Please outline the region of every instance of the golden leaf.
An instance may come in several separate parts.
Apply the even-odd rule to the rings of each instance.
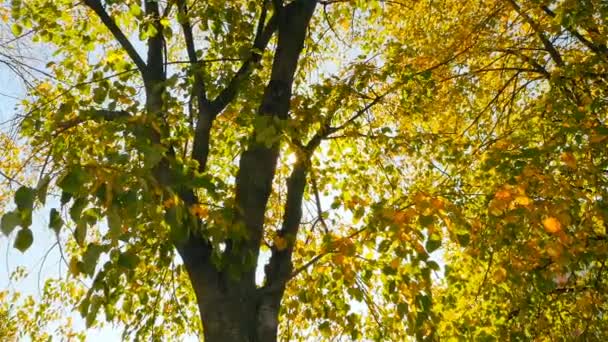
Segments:
[[[332,258],[332,259],[335,264],[342,265],[344,264],[345,259],[344,255],[340,254],[335,254]]]
[[[166,208],[170,208],[176,205],[177,203],[176,197],[174,196],[171,197],[167,199],[163,202],[163,206]]]
[[[507,276],[507,272],[505,268],[501,267],[500,267],[494,272],[493,276],[494,280],[499,283],[504,281],[505,280]]]
[[[530,204],[532,201],[527,196],[523,195],[521,196],[517,196],[515,199],[515,203],[522,206],[526,206]]]
[[[48,93],[51,89],[51,84],[48,82],[43,82],[37,85],[37,90],[41,92],[42,93]]]
[[[414,196],[413,198],[413,202],[417,205],[420,206],[424,206],[425,202],[427,198],[425,194],[421,192],[417,192]]]
[[[196,216],[200,218],[204,218],[208,216],[208,210],[207,208],[202,206],[199,204],[193,204],[189,209],[192,215]]]
[[[393,216],[393,222],[397,224],[404,224],[409,223],[414,216],[415,216],[416,212],[414,209],[409,208],[409,209],[402,211],[395,212]]]
[[[550,244],[546,249],[547,254],[554,260],[558,259],[561,255],[562,254],[562,250],[559,245],[555,244]]]
[[[556,233],[560,231],[562,229],[560,221],[554,217],[546,217],[542,222],[545,230],[549,233]]]
[[[440,198],[433,198],[431,201],[431,205],[437,210],[442,210],[445,208],[445,204],[443,200]]]
[[[506,189],[501,189],[495,193],[495,198],[498,200],[506,200],[510,199],[511,195],[510,191],[509,191]]]
[[[602,142],[608,138],[608,136],[606,135],[599,134],[593,133],[595,134],[592,134],[589,140],[592,143],[598,143]]]
[[[560,158],[563,163],[567,166],[573,169],[575,169],[577,166],[577,161],[574,155],[570,152],[565,152],[563,153],[562,153]]]

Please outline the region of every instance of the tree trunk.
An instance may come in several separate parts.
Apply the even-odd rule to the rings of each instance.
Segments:
[[[271,192],[279,151],[279,141],[269,147],[255,140],[258,133],[255,129],[246,150],[242,153],[236,178],[236,220],[234,224],[245,225],[248,237],[237,239],[228,239],[221,257],[226,268],[218,269],[211,261],[212,246],[202,237],[192,234],[184,244],[177,246],[187,269],[193,287],[195,291],[203,325],[203,333],[206,342],[271,342],[277,340],[278,317],[281,300],[288,277],[278,277],[267,274],[267,285],[276,277],[280,281],[258,289],[255,282],[255,272],[261,241],[263,237],[266,206]],[[270,80],[265,89],[258,115],[287,120],[288,116],[293,81],[311,17],[316,6],[317,0],[297,0],[284,7],[278,8],[278,40],[274,56]],[[201,231],[195,227],[190,232]]]
[[[210,261],[210,249],[202,239],[192,238],[178,249],[181,254],[195,292],[203,326],[204,342],[269,342],[276,341],[278,324],[278,314],[282,291],[273,293],[260,291],[255,285],[255,272],[245,272],[237,279],[217,270]]]
[[[291,271],[291,249],[277,254],[273,249],[272,266],[267,268],[265,286],[258,289],[255,282],[255,270],[261,242],[264,234],[264,221],[267,203],[271,192],[280,146],[277,138],[271,147],[255,140],[259,132],[255,131],[241,157],[236,178],[235,217],[233,224],[243,225],[247,231],[247,237],[225,240],[225,251],[215,253],[220,254],[225,268],[219,268],[210,260],[213,248],[204,235],[204,222],[198,222],[188,229],[189,235],[184,242],[175,242],[188,273],[197,298],[206,342],[271,342],[277,339],[278,315],[282,296]],[[210,110],[201,78],[195,78],[194,92],[198,99],[199,111],[207,115],[199,115],[193,148],[193,158],[199,162],[199,171],[204,171],[208,156],[213,119],[233,98],[241,77],[246,77],[251,64],[260,60],[261,54],[277,27],[278,36],[269,83],[265,89],[258,115],[281,120],[288,120],[294,77],[309,25],[318,0],[294,0],[285,5],[282,0],[272,0],[276,12],[264,29],[266,9],[262,11],[260,28],[257,33],[252,52],[256,57],[245,64],[235,78],[213,103]],[[146,94],[145,112],[153,119],[163,119],[163,96],[166,90],[165,44],[159,4],[154,0],[144,0],[145,15],[151,18],[157,32],[147,39],[147,58],[145,62],[107,12],[101,0],[85,0],[85,4],[95,12],[125,50],[143,76]],[[301,216],[298,212],[305,180],[305,169],[297,172],[292,181],[299,185],[296,198],[288,200],[289,213],[283,225],[298,227]],[[174,157],[175,151],[170,145],[167,154],[170,158],[164,158],[152,169],[156,180],[163,186],[170,186],[174,183],[171,174],[169,159]],[[181,23],[184,29],[189,58],[193,64],[197,61],[190,24],[187,20]],[[197,203],[196,190],[180,187],[174,189],[188,207]],[[154,130],[149,137],[152,143],[159,144],[169,127],[162,125],[161,132]],[[278,234],[282,236],[298,234],[283,228]],[[179,1],[180,11],[185,11],[185,3]]]

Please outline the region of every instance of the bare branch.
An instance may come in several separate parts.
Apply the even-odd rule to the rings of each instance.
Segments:
[[[595,44],[586,38],[572,26],[565,26],[566,29],[583,44],[592,51],[605,59],[608,59],[608,47],[604,44],[599,43]],[[546,6],[542,5],[541,7],[546,14],[553,18],[556,16],[554,12]]]

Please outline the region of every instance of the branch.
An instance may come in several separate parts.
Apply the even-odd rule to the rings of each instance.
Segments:
[[[195,80],[194,91],[197,92],[199,111],[194,136],[192,156],[198,163],[198,168],[200,172],[204,171],[208,159],[210,139],[210,134],[214,119],[236,96],[239,88],[243,80],[248,77],[252,70],[254,65],[260,61],[263,52],[277,27],[277,20],[273,17],[266,25],[266,17],[267,11],[264,3],[253,43],[251,54],[244,62],[228,84],[212,102],[209,102],[205,95],[205,89],[202,78],[195,69]],[[194,49],[193,42],[187,43],[191,39],[186,32],[185,34],[188,52],[190,60],[196,61],[196,53]],[[185,33],[188,27],[184,27]]]
[[[323,257],[331,253],[330,251],[316,255],[307,262],[298,268],[294,270],[290,276],[290,279],[294,278],[298,275],[303,271],[317,262]]]
[[[272,3],[276,13],[280,13],[283,9],[283,0],[272,0]]]
[[[503,52],[514,55],[520,58],[525,62],[529,64],[536,70],[540,73],[543,74],[548,80],[551,76],[550,73],[540,64],[537,61],[530,57],[515,49],[496,49],[496,51]]]
[[[233,251],[237,254],[258,253],[264,232],[264,221],[266,208],[271,192],[279,154],[279,145],[278,141],[270,146],[258,142],[254,139],[250,139],[246,150],[242,153],[236,178],[235,200],[238,210],[236,220],[244,223],[249,235],[248,241],[243,242],[238,250]],[[317,0],[296,0],[284,8],[283,16],[285,20],[278,23],[278,39],[275,51],[270,79],[264,91],[258,115],[284,120],[288,118],[290,101],[294,79],[300,56],[303,49],[310,22],[317,4]],[[278,293],[282,294],[291,271],[291,257],[302,214],[302,198],[306,183],[306,176],[308,165],[308,156],[299,156],[288,180],[288,192],[282,227],[278,234],[286,239],[288,244],[285,249],[280,250],[275,247],[266,271],[269,286],[278,285]],[[263,303],[259,305],[272,306],[267,309],[277,310],[276,305],[280,297],[275,295],[268,299],[271,303]],[[257,336],[273,335],[274,328],[263,326]],[[253,278],[255,271],[254,267],[249,273]],[[260,132],[254,131],[254,136]]]
[[[278,26],[278,20],[276,15],[272,15],[265,27],[266,9],[264,5],[261,13],[256,34],[249,58],[245,60],[228,84],[216,98],[211,103],[211,108],[216,115],[222,111],[235,97],[238,93],[239,88],[243,80],[250,74],[253,69],[253,65],[257,64],[261,59],[262,55]]]
[[[106,121],[112,121],[117,119],[122,118],[130,117],[132,115],[126,111],[117,111],[93,109],[94,110],[82,111],[87,115],[79,117],[60,123],[56,126],[61,130],[55,134],[61,133],[84,122],[91,120],[96,121],[94,120],[102,119]]]
[[[537,35],[543,44],[545,48],[549,53],[554,61],[558,66],[563,66],[564,63],[559,53],[555,47],[543,33],[542,30],[536,22],[522,10],[518,4],[513,0],[506,0],[511,6],[519,15],[523,17],[526,22],[530,25]]]
[[[340,125],[335,127],[330,127],[330,132],[333,133],[345,128],[347,126],[351,124],[358,118],[366,112],[372,107],[376,104],[380,102],[388,93],[385,93],[375,98],[363,108],[358,111],[350,118],[347,121]]]
[[[287,182],[287,198],[284,211],[282,227],[277,233],[279,237],[285,240],[287,244],[285,248],[280,249],[272,245],[272,254],[269,262],[265,269],[266,281],[265,287],[270,288],[278,288],[282,289],[291,276],[292,268],[292,264],[291,260],[296,241],[302,215],[302,206],[303,196],[305,189],[309,160],[307,156],[304,160],[297,161]]]
[[[323,211],[321,206],[321,202],[317,184],[315,175],[311,175],[311,181],[313,188],[315,198],[315,202],[317,211],[318,219],[321,223],[323,227],[326,234],[330,233],[329,232],[329,229],[323,217]]]
[[[156,34],[148,38],[147,43],[148,47],[147,58],[147,72],[144,76],[144,82],[153,81],[154,83],[157,81],[161,81],[165,79],[165,64],[163,60],[163,52],[166,52],[164,46],[165,46],[163,32],[163,28],[160,22],[160,9],[157,0],[145,0],[145,14],[153,19],[153,24],[156,30]],[[151,83],[150,86],[154,86]],[[147,94],[149,97],[151,94]],[[160,94],[155,94],[156,96]]]
[[[293,279],[303,271],[317,262],[323,257],[336,251],[336,247],[326,251],[319,254],[315,256],[298,268],[293,271],[290,276],[289,279]],[[367,229],[368,228],[364,227],[341,239],[351,239],[358,235]]]
[[[84,3],[96,13],[104,25],[108,28],[115,38],[124,49],[142,74],[145,75],[147,71],[147,66],[146,64],[128,39],[105,10],[100,0],[84,0]]]
[[[6,179],[9,183],[14,183],[20,186],[23,186],[23,184],[14,177],[12,177],[5,173],[1,170],[0,171],[0,176],[1,176]]]
[[[587,39],[574,28],[570,26],[563,26],[574,36],[583,44],[592,51],[601,56],[608,59],[608,48],[603,44],[595,44]],[[556,16],[554,12],[546,6],[542,5],[541,7],[546,14],[553,18]]]
[[[484,113],[495,103],[504,92],[509,85],[513,80],[517,79],[520,73],[518,72],[508,79],[504,85],[500,88],[496,94],[486,105],[476,116],[473,120],[465,129],[460,136],[464,136],[468,130],[472,128],[481,118]]]
[[[392,91],[388,91],[381,95],[377,96],[369,103],[357,112],[346,121],[338,126],[331,127],[328,122],[323,125],[305,146],[304,150],[309,152],[315,149],[319,145],[321,141],[330,137],[330,135],[339,131],[351,124],[373,106],[378,103]]]
[[[199,111],[203,110],[203,105],[207,105],[206,90],[203,77],[201,75],[202,70],[199,70],[199,65],[194,42],[192,27],[188,15],[187,6],[185,0],[177,0],[178,10],[183,18],[180,23],[183,31],[189,61],[194,69],[193,71],[194,77],[194,94],[198,99]]]

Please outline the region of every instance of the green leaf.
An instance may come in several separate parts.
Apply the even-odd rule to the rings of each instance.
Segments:
[[[431,253],[436,250],[441,246],[441,239],[436,239],[430,238],[426,243],[426,248],[429,253]]]
[[[422,310],[424,312],[429,312],[430,309],[432,305],[432,298],[427,295],[418,295],[417,297],[419,306]]]
[[[208,175],[200,174],[196,174],[192,179],[190,184],[194,187],[199,188],[203,188],[207,190],[212,192],[215,191],[215,186]]]
[[[458,234],[457,237],[459,244],[464,247],[468,246],[468,245],[470,241],[470,235],[468,234]]]
[[[85,224],[77,224],[75,229],[74,232],[74,237],[78,245],[82,247],[84,243],[86,237],[87,229],[87,225]]]
[[[409,310],[408,311],[408,306],[407,304],[402,302],[397,305],[397,311],[400,317],[402,318],[406,316]]]
[[[32,210],[34,202],[36,195],[36,191],[33,189],[25,186],[21,186],[15,193],[14,199],[18,209],[21,210]]]
[[[64,223],[62,218],[61,217],[59,212],[57,209],[53,208],[50,212],[49,227],[50,228],[54,230],[57,235]]]
[[[11,25],[11,31],[15,37],[17,37],[21,35],[23,31],[23,30],[22,26],[17,23]]]
[[[4,214],[0,222],[0,228],[3,234],[7,236],[14,230],[14,228],[21,224],[21,219],[19,213],[14,211],[11,211]]]
[[[82,272],[89,275],[89,276],[93,276],[96,268],[99,257],[103,251],[102,247],[96,244],[89,244],[83,256],[82,263]]]
[[[126,251],[128,252],[123,253],[119,256],[118,263],[119,265],[128,269],[134,269],[138,264],[140,260],[138,256],[134,253],[130,251]]]
[[[18,233],[14,243],[14,247],[18,249],[19,251],[24,252],[32,245],[33,241],[33,236],[32,231],[28,228],[22,228]]]
[[[440,270],[440,268],[438,264],[436,263],[438,262],[432,261],[427,261],[427,264],[429,268],[436,271]]]
[[[431,216],[420,215],[418,219],[420,224],[424,227],[428,227],[432,225],[434,222],[434,218],[435,217]]]
[[[75,200],[72,206],[69,211],[70,215],[70,216],[74,222],[78,223],[81,221],[82,213],[85,208],[87,204],[87,202],[85,198],[80,197]]]
[[[48,188],[50,181],[50,177],[47,175],[42,178],[39,182],[36,188],[38,201],[39,200],[43,206],[46,202],[46,200],[48,189]]]
[[[155,145],[146,145],[142,146],[140,150],[143,155],[144,161],[144,167],[151,169],[159,163],[162,159],[166,149],[162,146],[157,144]]]
[[[129,7],[129,13],[134,16],[137,17],[141,15],[142,14],[142,10],[140,6],[137,4],[131,4]]]
[[[180,243],[186,241],[189,235],[189,230],[187,226],[183,225],[178,225],[180,226],[171,226],[170,235],[172,241],[176,243]]]
[[[32,210],[30,209],[24,209],[20,211],[19,210],[20,221],[21,221],[20,225],[25,228],[30,226],[32,223]]]
[[[89,328],[94,324],[99,310],[101,306],[101,304],[103,300],[97,295],[93,297],[92,296],[90,305],[88,308],[85,320],[85,324],[87,328]]]
[[[69,171],[61,180],[58,185],[63,191],[72,194],[74,194],[81,190],[82,186],[86,183],[88,177],[87,176],[86,172],[79,167],[76,167]]]
[[[107,91],[105,88],[101,87],[98,87],[93,90],[93,101],[98,104],[102,104],[105,100],[107,96]]]
[[[67,192],[63,191],[61,195],[60,202],[62,206],[66,204],[71,200],[72,196],[72,194]]]
[[[108,232],[109,237],[113,239],[117,238],[121,235],[122,231],[122,220],[119,214],[117,206],[112,205],[107,213],[107,221],[109,229],[109,234]]]
[[[81,315],[81,316],[85,317],[87,314],[88,313],[90,304],[91,304],[90,299],[89,297],[85,297],[81,302],[78,307],[78,310]]]

